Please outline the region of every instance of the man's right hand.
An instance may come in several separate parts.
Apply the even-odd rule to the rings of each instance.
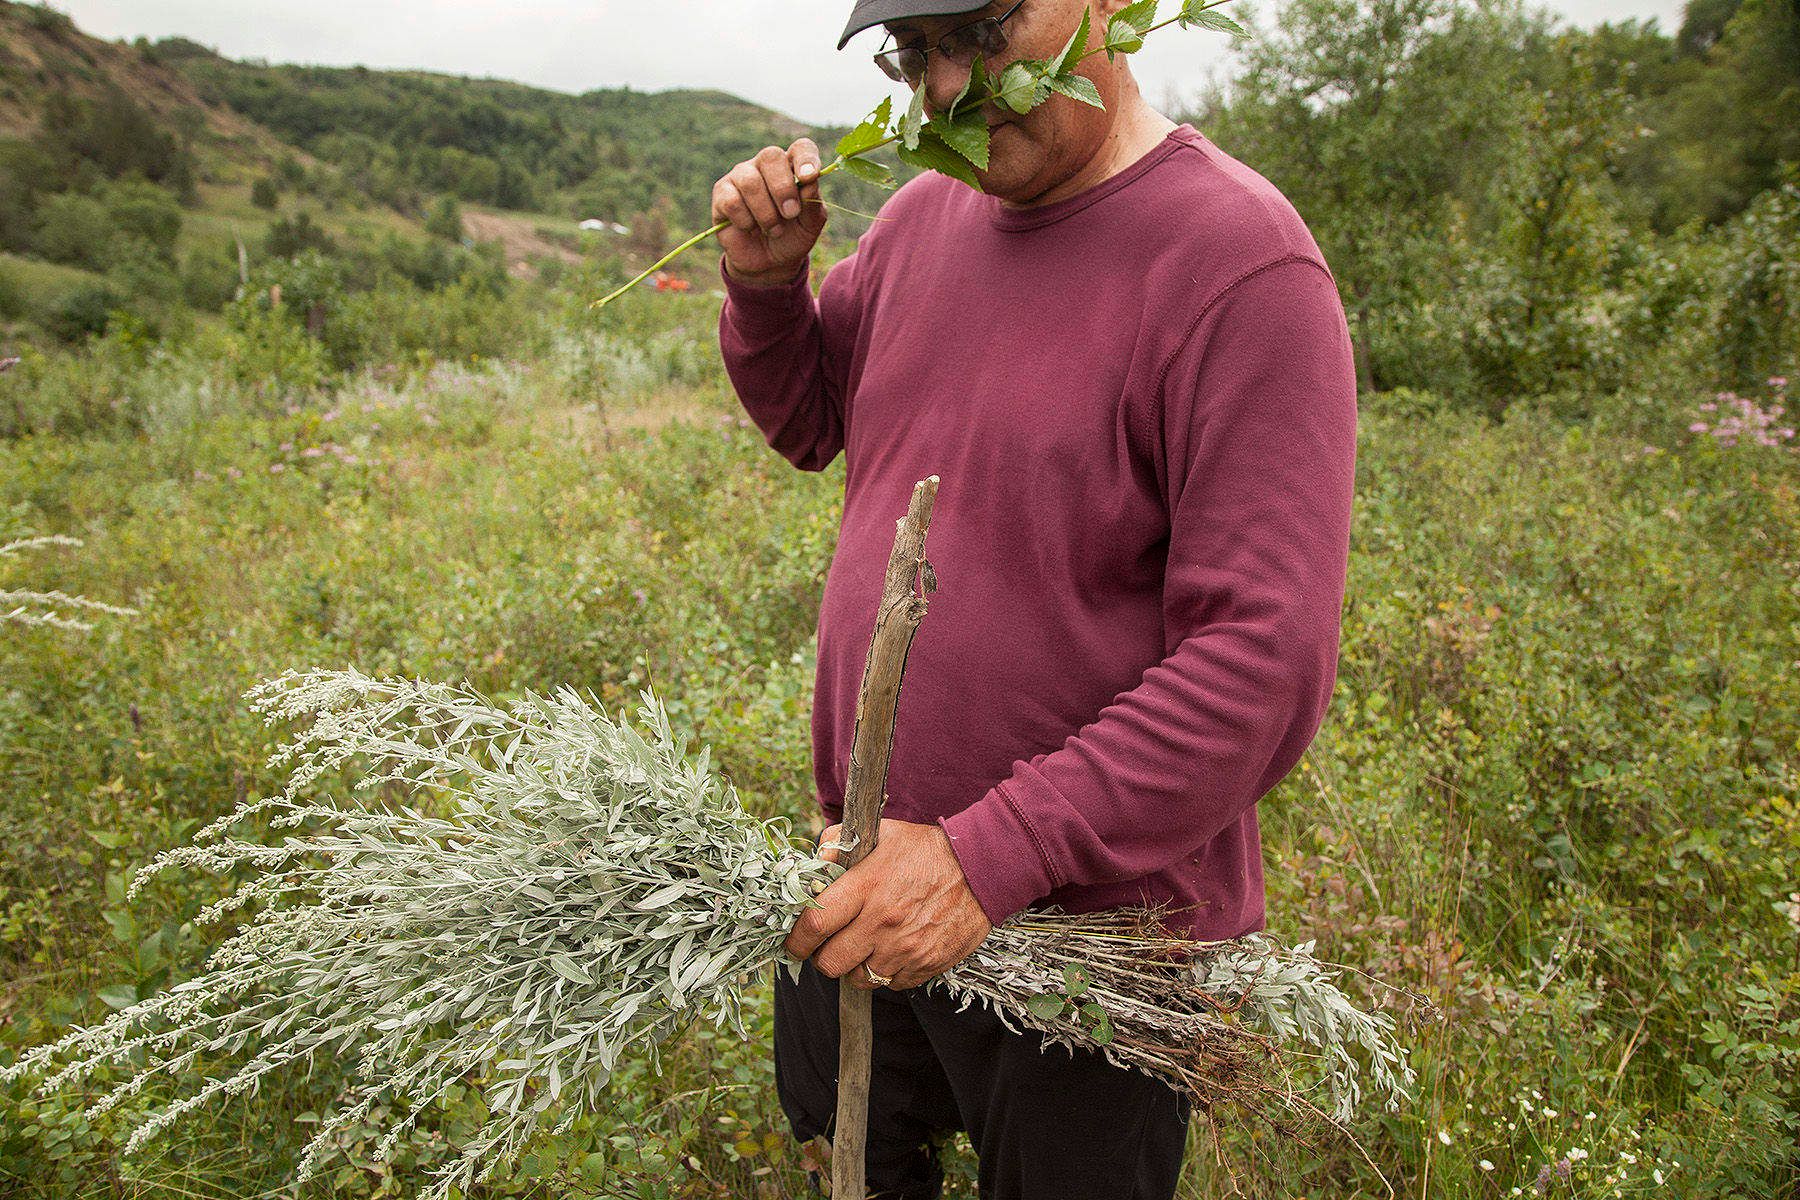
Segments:
[[[731,222],[718,235],[729,276],[750,283],[782,283],[795,279],[826,224],[826,207],[819,199],[820,153],[812,139],[799,138],[786,150],[768,145],[755,156],[736,165],[715,183],[712,193],[712,220]]]

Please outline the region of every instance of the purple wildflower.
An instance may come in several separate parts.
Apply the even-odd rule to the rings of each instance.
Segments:
[[[1707,432],[1709,427],[1705,422],[1697,421],[1690,424],[1688,428],[1688,432],[1701,433]]]
[[[309,446],[299,451],[302,458],[317,458],[322,456],[326,453],[322,448],[315,446]]]
[[[278,474],[283,472],[287,469],[286,464],[279,462],[270,464],[268,469],[270,473],[274,473]]]
[[[1785,388],[1789,382],[1787,377],[1783,376],[1773,376],[1768,379],[1768,386],[1772,388],[1779,389]]]

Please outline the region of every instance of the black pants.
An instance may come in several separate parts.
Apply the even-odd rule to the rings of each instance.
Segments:
[[[968,1133],[978,1159],[981,1200],[1171,1200],[1184,1154],[1189,1107],[1186,1097],[1143,1073],[1115,1067],[1096,1051],[1042,1045],[1041,1035],[1012,1033],[979,1001],[962,1011],[941,987],[922,987],[899,992],[879,988],[872,993],[874,1039],[866,1168],[869,1195],[887,1200],[937,1200],[943,1179],[931,1137],[958,1128]],[[795,983],[783,968],[776,971],[775,1060],[779,1101],[798,1138],[829,1136],[835,1115],[838,1056],[838,984],[808,962]]]

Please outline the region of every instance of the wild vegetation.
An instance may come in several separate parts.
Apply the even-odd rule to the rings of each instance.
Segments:
[[[1800,376],[1800,20],[1790,2],[1697,0],[1674,35],[1637,22],[1573,31],[1525,10],[1474,0],[1290,0],[1256,28],[1232,84],[1184,115],[1294,198],[1342,284],[1363,371],[1356,518],[1337,696],[1303,765],[1262,802],[1272,932],[1436,997],[1449,1015],[1414,1051],[1421,1101],[1359,1129],[1369,1156],[1401,1193],[1429,1196],[1789,1195],[1800,1180],[1800,687],[1800,476],[1791,395]],[[92,42],[49,9],[0,7],[0,104],[32,116],[0,142],[0,237],[0,364],[1,544],[62,535],[86,544],[0,560],[0,590],[91,597],[138,615],[88,614],[92,631],[0,625],[0,1061],[198,974],[210,943],[193,922],[230,881],[167,872],[124,900],[141,866],[248,797],[278,790],[271,734],[239,698],[256,681],[306,663],[469,683],[491,697],[576,684],[616,709],[653,683],[676,729],[708,745],[752,813],[808,820],[812,626],[837,524],[843,465],[795,473],[742,416],[716,357],[717,296],[638,291],[596,313],[587,305],[667,247],[572,244],[521,274],[497,254],[425,234],[421,215],[357,193],[352,169],[296,146],[299,173],[351,194],[300,202],[275,133],[190,91],[195,133],[126,87],[175,147],[162,178],[69,131],[112,126],[76,115],[51,128],[19,47],[88,53],[95,104],[129,48]],[[621,1058],[611,1114],[576,1122],[479,1195],[802,1196],[809,1148],[792,1144],[773,1100],[766,993],[748,996],[745,1039],[701,1025],[670,1044],[659,1065]],[[120,1157],[123,1123],[80,1116],[93,1091],[32,1099],[17,1085],[0,1108],[0,1182],[23,1197],[259,1195],[280,1189],[310,1137],[341,1111],[354,1064],[323,1062],[226,1107],[137,1162]],[[1225,1122],[1220,1160],[1197,1131],[1188,1194],[1262,1196],[1388,1194],[1353,1146],[1268,1140]],[[379,1162],[373,1122],[335,1131],[318,1195],[408,1193],[487,1117],[469,1080]],[[953,1192],[974,1195],[967,1155],[951,1147]],[[100,219],[119,252],[78,260]],[[33,153],[64,165],[24,177],[2,165]],[[506,211],[449,187],[463,216]],[[275,176],[276,211],[250,197],[263,174]],[[245,241],[250,284],[240,286],[233,222]]]

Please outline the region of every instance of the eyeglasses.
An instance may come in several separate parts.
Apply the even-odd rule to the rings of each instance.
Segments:
[[[960,64],[968,64],[977,51],[985,55],[999,54],[1008,45],[1008,37],[1003,24],[1025,1],[1019,0],[1001,16],[981,19],[953,29],[940,38],[935,48],[951,60]],[[916,46],[904,46],[874,54],[874,61],[890,79],[916,86],[924,76],[929,49]]]

